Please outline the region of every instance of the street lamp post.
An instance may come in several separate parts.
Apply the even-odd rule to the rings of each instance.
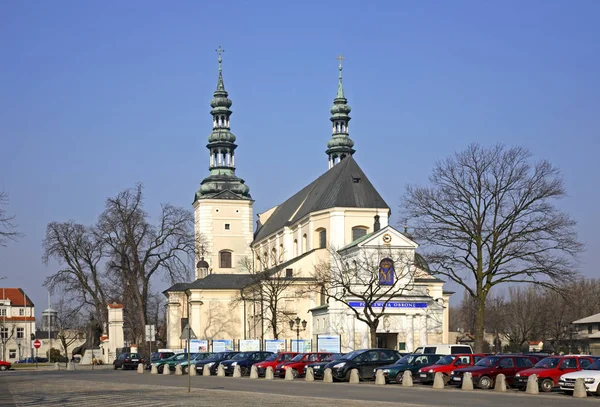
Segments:
[[[299,338],[300,330],[301,326],[303,332],[305,330],[307,325],[307,321],[303,320],[301,321],[300,317],[296,317],[295,320],[290,319],[289,323],[291,331],[296,330],[297,341],[296,344],[296,352],[299,352]]]

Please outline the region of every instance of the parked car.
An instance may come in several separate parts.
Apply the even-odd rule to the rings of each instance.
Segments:
[[[201,352],[201,353],[191,354],[190,357],[190,366],[191,364],[195,370],[195,365],[200,361],[209,359],[213,354],[212,352]],[[188,361],[187,359],[180,363],[183,375],[188,373]]]
[[[340,353],[333,353],[328,357],[322,361],[308,364],[305,368],[312,367],[313,369],[313,374],[315,379],[322,379],[324,374],[325,366],[330,362],[335,361],[340,359],[344,354]]]
[[[433,345],[428,345],[417,348],[413,353],[418,354],[424,353],[425,354],[439,354],[443,355],[460,354],[471,354],[473,353],[472,349],[470,345],[448,344],[431,344]]]
[[[202,375],[205,368],[209,369],[210,373],[215,376],[218,366],[222,361],[230,359],[240,352],[227,351],[225,352],[220,352],[214,353],[210,358],[200,361],[196,362],[196,368],[197,374]]]
[[[378,367],[394,363],[397,360],[402,356],[396,351],[388,349],[361,349],[346,354],[338,360],[330,362],[323,369],[331,368],[333,379],[341,381],[348,381],[350,377],[350,373],[352,369],[358,369],[360,379],[371,379],[373,370]]]
[[[132,353],[126,352],[120,354],[113,363],[114,371],[120,368],[123,370],[132,369],[136,369],[139,364],[145,362],[138,353]]]
[[[4,361],[0,360],[0,371],[5,371],[10,369],[11,367],[11,363],[9,362]]]
[[[577,378],[583,378],[587,392],[592,394],[594,393],[598,396],[600,396],[600,360],[596,360],[596,361],[582,370],[561,375],[558,382],[561,390],[566,393],[573,393],[575,382]]]
[[[294,378],[305,375],[305,368],[308,364],[321,361],[327,358],[331,354],[326,352],[308,352],[310,353],[299,354],[295,356],[292,360],[278,364],[275,370],[275,375],[281,377],[285,377],[286,370],[291,369]]]
[[[175,370],[175,365],[182,362],[187,361],[188,357],[188,353],[178,353],[168,358],[159,360],[159,361],[152,363],[157,367],[158,373],[162,373],[165,367],[169,368],[169,370]],[[193,357],[191,353],[190,358]]]
[[[431,366],[423,367],[418,370],[418,375],[414,378],[422,383],[430,383],[434,381],[435,373],[439,372],[443,374],[444,383],[447,384],[450,376],[450,372],[457,368],[472,366],[477,362],[488,356],[484,354],[458,354],[456,355],[447,355],[441,358]]]
[[[530,375],[535,374],[537,375],[540,390],[544,392],[551,392],[558,384],[559,379],[563,374],[578,371],[591,365],[594,361],[591,357],[569,356],[551,356],[541,360],[532,368],[524,370],[516,374],[514,380],[514,387],[521,389],[525,389]]]
[[[147,359],[146,365],[146,369],[150,371],[152,364],[161,360],[166,359],[176,354],[173,352],[153,352],[152,351],[151,356],[148,361]]]
[[[498,355],[494,356],[489,356],[479,361],[473,366],[462,368],[458,368],[451,372],[449,384],[461,384],[464,373],[471,372],[474,386],[484,389],[488,389],[493,387],[496,376],[501,373],[505,375],[507,384],[512,385],[513,380],[517,373],[523,370],[531,368],[539,361],[539,358],[533,356],[517,355]]]
[[[433,365],[445,355],[419,354],[411,354],[403,357],[394,363],[389,365],[381,366],[373,370],[373,377],[377,375],[377,370],[382,370],[387,383],[394,381],[400,384],[402,384],[404,372],[408,370],[414,375],[420,368]]]
[[[295,352],[279,352],[274,354],[273,354],[263,361],[258,363],[253,364],[257,367],[258,375],[260,376],[264,376],[266,372],[267,367],[272,367],[274,372],[276,367],[280,363],[288,361],[295,357],[299,353]]]
[[[243,352],[239,353],[234,356],[229,360],[225,360],[219,363],[222,365],[226,375],[232,375],[234,371],[235,366],[239,366],[241,371],[242,376],[249,375],[250,369],[253,364],[263,361],[273,354],[273,352],[258,352]]]

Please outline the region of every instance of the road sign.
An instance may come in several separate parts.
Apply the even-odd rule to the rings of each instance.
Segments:
[[[155,340],[156,332],[156,325],[145,325],[145,340],[148,341],[153,341]]]
[[[37,339],[33,341],[33,347],[37,349],[38,349],[42,346],[42,342],[39,340]]]
[[[184,340],[197,339],[197,337],[196,335],[189,325],[190,324],[185,324],[187,325],[183,328],[182,333],[180,337],[181,340]]]

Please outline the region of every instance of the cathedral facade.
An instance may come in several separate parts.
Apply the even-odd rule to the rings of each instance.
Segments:
[[[393,253],[400,253],[411,262],[396,267],[411,275],[401,290],[387,290],[377,301],[384,304],[384,314],[377,329],[378,346],[407,351],[428,343],[446,343],[448,339],[448,300],[451,293],[442,290],[444,282],[430,275],[426,263],[415,251],[418,246],[408,234],[399,232],[388,224],[391,210],[354,159],[354,143],[349,133],[350,107],[344,95],[340,60],[337,92],[331,111],[332,138],[327,143],[328,170],[285,201],[258,215],[255,230],[253,219],[253,202],[248,185],[235,172],[236,138],[230,130],[231,103],[224,85],[220,52],[217,88],[211,101],[212,129],[208,143],[210,173],[202,182],[194,197],[197,262],[194,282],[175,284],[164,292],[167,299],[167,339],[169,348],[180,348],[184,346],[181,336],[183,326],[189,322],[198,339],[296,339],[298,332],[292,321],[306,321],[299,338],[315,340],[317,335],[340,335],[342,351],[369,347],[369,327],[356,316],[365,302],[349,293],[341,297],[332,294],[338,288],[330,278],[319,279],[317,270],[335,273],[335,262],[349,264],[347,259],[358,259],[358,253],[377,256],[389,263]],[[376,266],[371,272],[380,274],[381,268]],[[383,280],[368,284],[389,284]]]

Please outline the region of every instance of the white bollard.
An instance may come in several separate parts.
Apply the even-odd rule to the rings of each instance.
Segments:
[[[464,372],[463,379],[461,389],[464,390],[474,390],[473,382],[472,379],[472,375],[470,372],[466,372],[465,374]]]
[[[58,362],[54,363],[54,370],[60,370],[60,367]]]
[[[314,381],[314,375],[313,368],[311,367],[307,367],[306,370],[305,377],[305,381],[310,382]]]
[[[587,393],[584,381],[584,378],[577,378],[575,382],[573,394],[573,397],[578,398],[587,398]]]
[[[495,384],[494,391],[499,392],[506,392],[507,390],[506,382],[506,378],[504,374],[498,374],[496,378]]]
[[[324,370],[323,383],[333,383],[333,379],[332,372],[330,368],[328,368]]]
[[[412,373],[410,370],[406,370],[403,374],[402,385],[404,387],[413,387]]]
[[[219,363],[217,370],[217,376],[220,377],[225,377],[226,375],[223,366],[220,364]]]
[[[234,369],[233,376],[235,378],[240,378],[241,376],[241,371],[240,366],[236,365],[235,367],[234,365]]]
[[[433,390],[434,389],[444,389],[445,387],[443,375],[441,372],[436,372],[434,376]]]
[[[170,370],[169,365],[166,364],[162,366],[163,370],[162,368],[162,374],[165,375],[169,375],[171,374]]]
[[[252,365],[250,373],[250,379],[257,379],[259,378],[258,374],[258,370],[256,366],[254,365]]]
[[[274,378],[273,368],[270,366],[268,366],[265,373],[265,379],[268,380],[273,380]]]
[[[190,365],[187,370],[189,375],[191,376],[195,376],[197,375],[196,366],[194,365]]]
[[[76,370],[75,365],[75,363],[73,362],[69,362],[68,365],[68,370],[73,371],[75,371]]]
[[[385,385],[386,383],[385,376],[382,369],[377,369],[376,371],[375,384],[378,385]]]
[[[210,367],[209,367],[205,365],[204,364],[203,369],[202,376],[211,376]]]
[[[179,376],[182,375],[182,368],[180,364],[177,364],[175,367],[175,375]]]
[[[285,369],[285,380],[290,381],[294,380],[294,377],[292,369]]]
[[[157,365],[152,364],[151,367],[151,372],[150,370],[151,375],[158,374],[158,370],[156,366]]]
[[[537,375],[533,374],[528,377],[526,390],[526,394],[535,394],[533,395],[539,394],[539,387]]]

